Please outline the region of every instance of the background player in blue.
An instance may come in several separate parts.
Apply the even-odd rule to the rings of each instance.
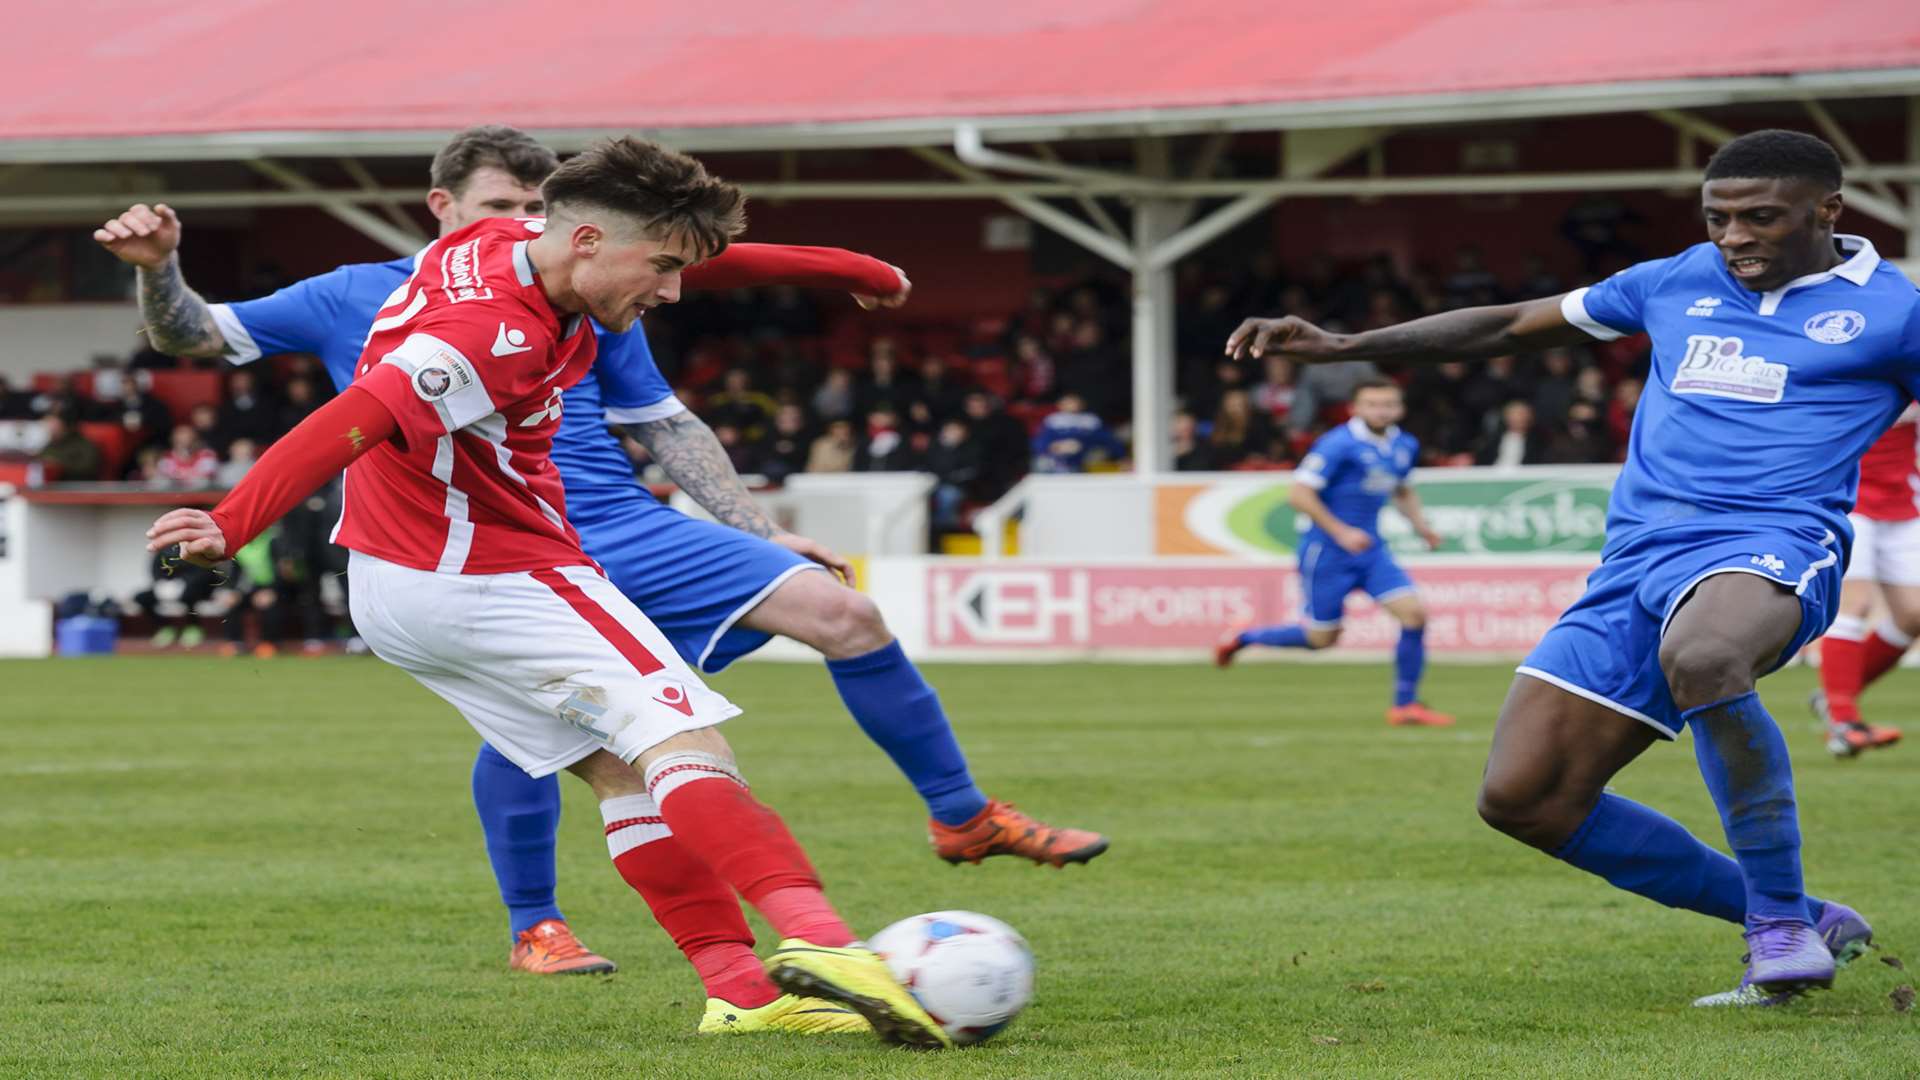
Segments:
[[[928,805],[936,853],[954,863],[1007,853],[1057,865],[1090,860],[1108,846],[1099,834],[1045,825],[977,789],[937,695],[905,656],[873,603],[823,568],[847,572],[847,563],[820,545],[779,529],[752,500],[711,431],[675,398],[638,332],[602,335],[593,374],[567,393],[552,455],[566,485],[568,517],[615,584],[668,636],[686,661],[714,673],[778,634],[822,651],[842,699],[861,727],[907,775]],[[317,354],[339,387],[348,383],[374,314],[412,271],[412,258],[343,267],[246,304],[208,305],[184,283],[177,260],[180,226],[170,209],[140,206],[109,223],[95,236],[138,269],[140,302],[155,347],[181,355],[223,355],[237,363],[288,350]],[[613,964],[579,946],[555,903],[554,847],[560,809],[557,780],[534,780],[485,745],[474,768],[474,798],[510,920],[517,968],[559,972],[610,971]],[[537,186],[558,163],[552,152],[516,129],[488,125],[459,134],[435,159],[428,205],[445,233],[488,216],[537,216],[543,210]],[[724,525],[698,521],[662,505],[638,482],[610,422],[640,441],[676,484]],[[864,305],[902,303],[909,286],[896,270],[886,281],[897,293],[860,297]]]
[[[1248,645],[1323,650],[1339,640],[1346,596],[1362,589],[1399,621],[1403,630],[1395,651],[1394,700],[1386,715],[1389,723],[1406,726],[1443,726],[1453,724],[1453,717],[1428,709],[1417,697],[1425,662],[1424,633],[1427,615],[1411,580],[1396,561],[1378,531],[1379,513],[1390,498],[1427,545],[1437,548],[1440,538],[1427,524],[1418,497],[1406,480],[1418,458],[1419,442],[1396,426],[1404,414],[1402,390],[1391,380],[1375,377],[1361,381],[1354,390],[1351,419],[1319,437],[1294,473],[1288,503],[1312,521],[1300,540],[1299,567],[1304,616],[1300,623],[1231,630],[1215,649],[1215,663],[1224,668]]]
[[[1860,457],[1920,388],[1920,291],[1860,237],[1835,235],[1842,208],[1840,159],[1824,141],[1796,132],[1760,131],[1730,141],[1709,160],[1701,194],[1708,241],[1557,298],[1455,311],[1355,335],[1334,335],[1296,318],[1246,320],[1227,341],[1229,354],[1412,361],[1484,357],[1643,332],[1652,338],[1652,369],[1610,503],[1607,545],[1586,590],[1527,658],[1501,711],[1479,801],[1480,815],[1496,828],[1623,888],[1659,902],[1744,924],[1750,962],[1737,990],[1700,999],[1698,1005],[1771,1005],[1832,981],[1837,963],[1869,942],[1872,931],[1854,911],[1804,893],[1797,808],[1786,743],[1753,687],[1829,626],[1836,608]],[[1732,860],[1699,841],[1671,818],[1604,789],[1611,778],[1656,740],[1673,738],[1690,726],[1700,770],[1721,816]]]

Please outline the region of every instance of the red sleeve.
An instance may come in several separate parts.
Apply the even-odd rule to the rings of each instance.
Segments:
[[[367,450],[387,441],[398,430],[393,416],[379,400],[355,384],[300,422],[293,430],[270,446],[244,478],[210,513],[226,540],[226,551],[230,557]]]
[[[901,291],[900,274],[890,265],[873,257],[838,248],[736,243],[714,258],[688,268],[681,277],[685,288],[695,290],[718,290],[771,285],[787,285],[840,290],[863,295],[888,296]]]

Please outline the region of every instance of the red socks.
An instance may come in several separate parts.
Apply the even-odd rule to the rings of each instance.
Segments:
[[[1862,643],[1863,654],[1861,687],[1870,685],[1897,665],[1914,640],[1900,632],[1890,621],[1882,621]]]
[[[1835,724],[1849,724],[1859,721],[1857,698],[1864,684],[1864,649],[1862,639],[1866,629],[1860,619],[1840,615],[1822,640],[1821,651],[1820,680],[1826,697],[1829,714]]]
[[[658,922],[695,967],[708,994],[742,1008],[757,1008],[775,999],[781,992],[771,983],[753,949],[754,939],[732,890],[704,863],[694,857],[671,833],[651,797],[634,794],[601,802],[610,854],[622,878],[645,900]]]
[[[675,837],[767,918],[782,937],[800,938],[821,946],[840,947],[857,939],[824,897],[818,877],[798,844],[775,812],[754,800],[730,762],[706,753],[682,752],[657,758],[646,770],[647,787]]]

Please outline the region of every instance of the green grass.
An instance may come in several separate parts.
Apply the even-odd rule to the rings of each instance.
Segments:
[[[748,714],[726,726],[758,794],[785,813],[858,929],[931,908],[968,907],[1004,917],[1030,937],[1040,962],[1037,1001],[1001,1039],[967,1052],[919,1056],[844,1037],[707,1040],[693,1035],[702,999],[689,969],[607,864],[597,812],[583,785],[569,779],[561,848],[561,902],[585,940],[623,965],[613,979],[536,979],[505,971],[506,933],[466,791],[474,736],[447,708],[398,672],[373,661],[109,659],[0,664],[0,1076],[907,1076],[1910,1076],[1920,1073],[1920,1019],[1894,1011],[1888,992],[1915,977],[1878,961],[1920,943],[1913,811],[1920,798],[1920,745],[1844,765],[1826,760],[1800,706],[1811,676],[1797,669],[1765,684],[1797,750],[1810,879],[1819,893],[1845,898],[1874,919],[1887,949],[1843,974],[1834,992],[1763,1014],[1690,1011],[1688,1000],[1737,980],[1741,942],[1732,927],[1632,898],[1495,834],[1476,819],[1472,801],[1506,668],[1440,667],[1428,696],[1463,716],[1457,731],[1393,731],[1380,723],[1384,668],[1258,664],[1230,672],[1159,666],[942,667],[933,670],[985,787],[1049,819],[1108,831],[1115,847],[1092,866],[1057,872],[1002,861],[954,869],[927,853],[917,799],[843,714],[821,668],[754,664],[715,680]],[[1717,839],[1717,822],[1683,746],[1656,746],[1618,787]],[[1870,699],[1879,717],[1899,721],[1920,707],[1920,679],[1899,672]]]

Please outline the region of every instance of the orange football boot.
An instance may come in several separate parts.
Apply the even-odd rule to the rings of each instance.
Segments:
[[[1396,706],[1389,709],[1386,715],[1387,722],[1394,726],[1452,726],[1456,719],[1451,715],[1440,713],[1419,702],[1414,702],[1403,706]]]
[[[1228,628],[1217,641],[1213,649],[1213,657],[1216,667],[1227,668],[1232,664],[1234,659],[1244,646],[1239,637],[1249,626],[1243,623]]]
[[[574,935],[565,922],[549,918],[520,933],[510,955],[510,968],[537,974],[611,974],[618,969],[613,962],[590,951]]]
[[[1060,868],[1069,863],[1086,863],[1106,850],[1110,842],[1100,834],[1083,830],[1050,827],[1019,811],[1011,804],[994,800],[969,822],[953,827],[931,819],[929,839],[937,855],[952,864],[967,862],[976,864],[985,858],[998,855],[1015,855]]]

